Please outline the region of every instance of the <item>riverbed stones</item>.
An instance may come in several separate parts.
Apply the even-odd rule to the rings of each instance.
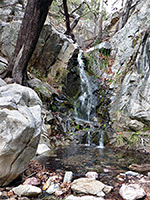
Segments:
[[[13,180],[25,170],[29,162],[35,154],[36,150],[39,140],[41,131],[42,121],[41,111],[42,103],[38,96],[32,89],[16,84],[11,84],[0,87],[0,185],[3,186],[9,184]]]
[[[30,185],[19,185],[19,186],[12,189],[15,194],[19,196],[22,196],[33,197],[38,195],[43,191],[38,187]]]
[[[132,184],[126,185],[128,184],[123,184],[119,191],[119,193],[122,197],[124,200],[134,200],[143,198],[146,194],[144,190],[142,190],[144,189],[139,186],[141,185],[136,184]]]
[[[94,195],[101,196],[102,193],[100,192],[109,193],[112,189],[114,187],[108,186],[99,181],[88,178],[80,178],[75,180],[74,180],[72,184],[71,183],[71,188],[74,192],[79,193],[89,194]]]
[[[68,196],[65,200],[103,200],[105,199],[101,197],[87,196],[83,196],[81,197],[77,196],[72,195]]]

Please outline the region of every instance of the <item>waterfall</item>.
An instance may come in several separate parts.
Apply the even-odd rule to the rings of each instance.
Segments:
[[[85,70],[85,65],[82,56],[83,51],[80,51],[78,55],[79,70],[80,80],[80,94],[79,94],[77,99],[74,103],[74,115],[77,120],[87,121],[88,124],[92,123],[93,119],[91,118],[95,117],[96,119],[96,109],[95,102],[96,100],[94,94],[93,95],[92,81],[91,81],[89,76]],[[92,128],[90,127],[87,134],[87,145],[89,146],[91,145],[92,133],[94,132],[94,128]],[[103,148],[104,147],[103,142],[104,138],[104,134],[103,131],[100,130],[100,139],[98,147],[101,148]],[[93,124],[92,127],[94,127]]]
[[[78,97],[74,104],[75,108],[75,115],[77,118],[85,120],[90,121],[92,120],[90,115],[92,110],[93,107],[94,109],[93,101],[93,97],[92,90],[88,76],[84,68],[85,66],[82,57],[82,51],[80,51],[78,55],[79,71],[81,83],[81,93]]]
[[[104,131],[102,130],[100,130],[99,134],[100,132],[99,146],[98,144],[97,148],[104,148]]]

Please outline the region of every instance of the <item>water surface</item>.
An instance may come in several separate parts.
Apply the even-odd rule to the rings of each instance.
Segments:
[[[96,171],[99,175],[99,179],[104,182],[108,184],[111,184],[113,180],[120,172],[124,172],[130,170],[128,169],[129,165],[130,165],[134,163],[138,164],[142,164],[149,163],[150,159],[147,155],[143,154],[133,151],[125,150],[121,150],[113,148],[98,148],[90,146],[78,145],[75,145],[71,146],[67,146],[56,149],[53,155],[48,157],[42,156],[38,160],[48,169],[49,169],[53,170],[57,172],[61,171],[68,171],[68,170],[73,172],[75,178],[84,176],[86,172],[91,171]]]

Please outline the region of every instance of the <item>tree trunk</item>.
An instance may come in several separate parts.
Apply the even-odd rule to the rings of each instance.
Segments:
[[[74,40],[72,41],[75,41],[75,37],[72,31],[75,26],[71,29],[70,24],[70,17],[68,11],[67,0],[63,0],[63,4],[64,10],[66,21],[66,29],[67,29],[65,33],[67,35],[72,36],[70,37]]]
[[[21,84],[25,84],[26,80],[27,65],[32,55],[35,48],[41,31],[44,23],[45,22],[49,7],[51,4],[53,0],[28,0],[28,4],[27,4],[24,16],[21,27],[19,33],[14,53],[11,61],[8,66],[7,70],[3,75],[2,73],[3,78],[7,76],[12,75],[14,83],[15,82]]]
[[[103,32],[102,34],[103,29],[102,25],[103,21],[103,0],[99,0],[100,6],[99,11],[98,24],[98,33],[97,40],[100,42],[102,42]]]

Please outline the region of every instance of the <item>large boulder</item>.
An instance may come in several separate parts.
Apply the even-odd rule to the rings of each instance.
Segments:
[[[8,184],[25,170],[29,162],[35,154],[37,146],[39,141],[41,130],[42,123],[41,110],[42,105],[41,101],[37,95],[32,89],[16,84],[11,84],[0,87],[0,185],[3,186]]]

